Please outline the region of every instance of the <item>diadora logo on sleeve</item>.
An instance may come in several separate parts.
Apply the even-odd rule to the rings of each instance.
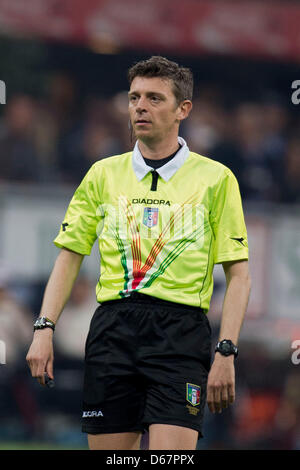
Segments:
[[[99,417],[103,417],[103,415],[102,411],[84,411],[82,415],[83,418],[88,418]]]
[[[149,199],[143,198],[135,198],[133,199],[132,200],[132,204],[145,204],[149,205],[153,204],[160,205],[164,205],[171,206],[171,202],[168,200]]]
[[[243,242],[244,242],[245,239],[243,237],[237,238],[239,237],[229,237],[233,240],[236,240],[237,241],[244,246],[245,246]]]

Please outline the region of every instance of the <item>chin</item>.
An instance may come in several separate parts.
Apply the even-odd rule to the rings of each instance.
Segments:
[[[138,138],[145,139],[149,140],[147,139],[150,139],[150,141],[153,137],[152,133],[146,130],[138,130],[135,132],[135,136]]]

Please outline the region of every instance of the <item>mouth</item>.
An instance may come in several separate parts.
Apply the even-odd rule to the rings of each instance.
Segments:
[[[144,119],[138,119],[140,120],[136,120],[135,123],[135,124],[141,126],[139,125],[144,125],[151,124],[151,122]]]

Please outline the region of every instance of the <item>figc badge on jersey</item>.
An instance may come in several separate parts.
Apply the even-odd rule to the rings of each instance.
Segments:
[[[156,226],[158,222],[158,208],[156,208],[146,207],[145,209],[144,207],[143,222],[143,223],[146,227],[151,228],[154,226]]]

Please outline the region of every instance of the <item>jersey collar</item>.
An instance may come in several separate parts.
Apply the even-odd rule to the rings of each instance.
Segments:
[[[189,149],[184,139],[178,136],[178,141],[182,146],[173,159],[172,159],[164,165],[156,170],[159,175],[166,181],[168,181],[184,163],[189,155]],[[133,168],[138,180],[140,181],[150,172],[154,169],[146,164],[140,151],[138,145],[138,141],[137,141],[133,150],[132,159]]]

